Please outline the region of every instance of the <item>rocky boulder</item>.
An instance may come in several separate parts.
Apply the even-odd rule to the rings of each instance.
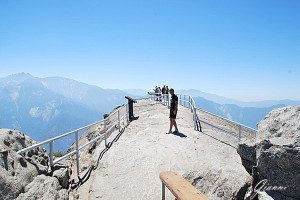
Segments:
[[[21,132],[16,130],[0,129],[0,200],[20,199],[68,199],[68,194],[69,182],[71,171],[66,167],[55,168],[53,173],[50,173],[48,163],[49,159],[45,149],[38,147],[25,153],[19,154],[16,152],[24,148],[37,143]],[[52,174],[53,177],[49,176]]]
[[[68,200],[68,192],[66,189],[62,189],[61,185],[59,183],[58,179],[51,177],[43,175],[39,175],[28,185],[25,187],[24,191],[25,193],[20,194],[16,200],[34,200],[38,199],[45,200],[58,200],[56,199],[63,200]]]
[[[273,110],[258,124],[258,137],[257,137],[259,141],[267,139],[272,139],[274,140],[279,139],[276,141],[281,141],[283,145],[285,143],[289,144],[293,143],[297,143],[298,147],[299,146],[300,138],[300,106],[291,106],[289,107],[285,107]]]
[[[68,189],[69,187],[69,182],[71,174],[72,173],[70,168],[66,167],[62,167],[64,166],[60,167],[56,168],[58,169],[54,169],[54,171],[52,175],[53,177],[57,178],[60,184],[64,189]]]
[[[279,145],[270,141],[265,140],[259,144],[258,149],[259,154],[257,158],[257,175],[259,180],[267,179],[270,187],[274,194],[277,192],[291,197],[300,197],[300,189],[299,185],[300,181],[300,146],[295,146],[294,144],[286,145]]]
[[[300,181],[300,106],[295,106],[293,107],[286,107],[277,109],[270,112],[258,125],[258,133],[256,142],[252,141],[244,141],[238,145],[238,152],[242,159],[242,162],[245,167],[253,176],[254,180],[254,184],[262,180],[267,180],[266,185],[264,189],[269,195],[275,199],[284,199],[288,198],[291,199],[300,197],[300,189],[299,185]]]
[[[15,152],[30,145],[34,144],[34,141],[29,137],[19,131],[6,129],[0,129],[0,194],[1,199],[10,199],[15,198],[23,191],[25,186],[31,182],[36,176],[47,171],[48,167],[48,158],[44,149],[40,148],[37,149],[32,152],[28,152],[24,157]]]
[[[245,194],[250,186],[252,181],[250,176],[248,177],[241,178],[240,174],[236,173],[234,170],[230,173],[223,170],[219,168],[210,166],[209,168],[204,168],[200,171],[194,171],[184,174],[183,177],[187,179],[194,186],[200,191],[204,193],[212,199],[243,199]]]

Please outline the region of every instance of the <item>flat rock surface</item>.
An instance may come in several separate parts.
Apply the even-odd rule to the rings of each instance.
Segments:
[[[249,175],[241,164],[241,160],[234,147],[221,142],[211,137],[215,134],[221,134],[205,126],[203,130],[204,134],[194,130],[193,127],[192,114],[188,108],[179,107],[177,122],[180,133],[176,134],[167,134],[169,127],[169,109],[156,101],[144,100],[134,104],[134,112],[135,116],[140,116],[138,120],[132,121],[122,134],[115,132],[110,136],[109,141],[114,141],[109,149],[105,150],[104,141],[97,147],[92,157],[95,164],[99,160],[95,170],[91,173],[91,177],[77,191],[78,196],[75,198],[84,199],[161,199],[161,182],[159,178],[159,173],[168,170],[174,171],[182,175],[195,184],[197,188],[211,199],[227,199],[233,197],[229,195],[235,195],[249,180]],[[174,199],[168,190],[167,189],[167,199]]]

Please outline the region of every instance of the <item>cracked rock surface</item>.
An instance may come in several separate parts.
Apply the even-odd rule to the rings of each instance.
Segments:
[[[254,178],[254,184],[255,184],[264,179],[267,181],[265,192],[272,198],[277,199],[296,199],[300,198],[300,189],[299,185],[300,181],[300,106],[291,106],[272,110],[258,125],[258,134],[257,141],[247,142],[242,142],[239,146],[238,151],[241,157],[243,164],[247,170]]]

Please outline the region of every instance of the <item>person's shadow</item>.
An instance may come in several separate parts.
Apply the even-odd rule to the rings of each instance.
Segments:
[[[176,136],[178,136],[182,138],[188,137],[186,135],[178,131],[174,131],[172,134]]]

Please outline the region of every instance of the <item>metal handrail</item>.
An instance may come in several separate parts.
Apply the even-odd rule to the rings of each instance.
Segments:
[[[239,142],[241,139],[241,129],[244,128],[249,130],[257,134],[258,131],[257,130],[245,125],[234,121],[223,117],[218,115],[204,110],[195,106],[194,107],[194,108],[201,111],[211,115],[219,118],[228,122],[237,126],[238,128],[237,138]],[[185,98],[186,96],[190,96],[188,97],[191,98],[191,102],[195,105],[195,102],[193,98],[189,95],[182,95],[184,96],[184,100],[182,101],[186,101]],[[203,121],[204,120],[199,120],[200,122],[204,122],[209,125],[215,127],[217,127],[211,123]],[[223,128],[219,127],[217,129],[224,130]],[[229,133],[229,131],[224,131],[227,132]],[[232,134],[231,132],[230,134]]]
[[[77,168],[77,174],[79,177],[79,151],[85,147],[101,138],[101,134],[90,141],[86,143],[79,147],[78,140],[78,132],[82,130],[103,122],[104,124],[104,135],[105,145],[108,146],[107,139],[107,133],[111,131],[117,124],[120,133],[121,129],[121,121],[126,117],[127,126],[129,123],[128,104],[127,104],[120,107],[110,114],[107,118],[85,126],[69,132],[60,135],[41,142],[25,148],[18,151],[18,154],[29,151],[37,147],[47,144],[49,144],[50,167],[64,159],[73,155],[76,154]],[[197,122],[203,121],[198,119],[197,113],[197,109],[206,113],[222,119],[227,121],[238,126],[239,128],[238,137],[239,141],[241,137],[241,127],[245,128],[257,133],[257,130],[234,121],[225,118],[221,116],[217,115],[196,107],[196,104],[192,96],[188,95],[183,95],[179,94],[179,104],[185,107],[190,108],[192,113],[193,113],[194,129],[198,130]],[[75,143],[76,149],[57,159],[53,161],[53,142],[67,136],[72,135],[70,134],[75,134]],[[164,104],[170,106],[170,99],[169,94],[153,93],[148,93],[148,99],[153,99],[163,97]],[[107,130],[107,125],[106,121],[116,113],[118,113],[118,121],[112,125]],[[126,109],[125,116],[120,117],[120,110],[125,107]],[[211,124],[205,121],[205,123],[215,126]],[[223,128],[217,127],[221,129]],[[201,126],[200,129],[201,132]]]
[[[92,126],[102,122],[104,121],[104,119],[99,121],[85,126],[77,129],[60,135],[49,139],[39,143],[33,145],[25,148],[18,151],[17,152],[18,154],[29,151],[35,148],[43,145],[54,141],[64,137],[68,136],[84,129]]]
[[[53,160],[53,164],[55,164],[68,157],[71,156],[76,153],[76,150],[74,150],[65,155],[59,158],[54,161]],[[96,141],[101,138],[101,134],[100,136],[98,136],[94,138],[88,142],[79,147],[78,148],[79,151],[85,147]],[[113,128],[120,122],[117,122],[111,126],[106,132],[110,132],[112,128]],[[124,115],[121,119],[121,121],[124,120],[125,116]]]
[[[77,174],[79,178],[79,151],[85,147],[101,138],[101,135],[98,136],[94,138],[90,141],[86,143],[81,146],[79,146],[78,141],[78,132],[82,130],[93,126],[102,122],[104,122],[104,131],[105,145],[108,146],[107,139],[107,133],[111,131],[117,124],[119,132],[121,132],[121,122],[125,117],[126,119],[126,123],[128,126],[129,122],[128,104],[125,104],[114,111],[114,112],[110,113],[108,117],[99,121],[96,122],[77,129],[60,135],[49,139],[38,143],[20,150],[16,153],[20,154],[24,152],[26,152],[36,148],[37,147],[47,144],[49,144],[50,167],[52,167],[57,163],[75,154],[76,154],[77,168]],[[76,149],[57,159],[53,161],[53,142],[67,136],[72,135],[70,134],[75,134],[75,141]],[[106,125],[107,127],[106,121],[116,113],[118,113],[118,118],[117,122],[112,125],[111,126],[111,127],[107,129]],[[125,107],[126,109],[125,114],[126,115],[121,117],[120,114],[120,110],[124,108]]]
[[[241,126],[246,129],[250,130],[254,132],[258,132],[259,131],[255,129],[240,123],[229,119],[223,117],[213,113],[207,111],[200,108],[196,108],[199,110],[206,113],[222,119],[223,120],[227,121],[235,125],[240,126]]]
[[[198,120],[201,122],[205,123],[214,127],[216,127],[221,130],[225,130],[223,128],[219,127],[216,126],[211,123],[198,119],[196,111],[197,110],[204,112],[208,114],[219,118],[237,126],[238,128],[238,132],[237,137],[240,142],[241,136],[241,129],[244,128],[249,130],[257,134],[258,131],[257,130],[245,125],[229,119],[223,117],[213,113],[209,112],[197,107],[195,101],[192,96],[188,95],[181,94],[177,94],[178,97],[179,95],[179,99],[178,100],[180,105],[191,108],[193,113],[194,128],[196,131],[197,127],[196,125]],[[155,96],[151,98],[158,98],[160,94],[161,95],[164,96],[169,94],[153,93],[149,93],[147,94],[151,96]],[[169,107],[169,103],[168,101],[168,105]],[[188,99],[188,100],[186,99],[187,97]],[[225,131],[228,132],[230,131]]]
[[[60,161],[66,159],[66,158],[71,156],[76,153],[76,150],[74,150],[70,152],[63,156],[59,158],[54,161],[53,160],[53,164],[59,163]]]

